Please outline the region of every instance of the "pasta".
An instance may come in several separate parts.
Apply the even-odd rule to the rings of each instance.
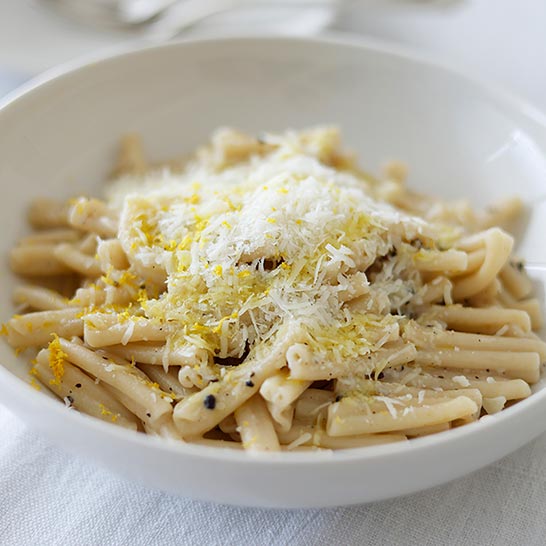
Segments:
[[[471,423],[529,396],[546,360],[546,344],[534,332],[542,326],[541,307],[522,261],[512,255],[514,238],[505,230],[520,214],[523,204],[515,197],[482,214],[463,202],[447,203],[406,188],[407,169],[400,163],[389,164],[379,179],[362,172],[351,155],[342,151],[336,129],[323,128],[254,137],[228,129],[217,130],[210,143],[186,160],[160,165],[148,162],[136,134],[125,138],[104,199],[80,197],[64,201],[38,199],[30,206],[29,221],[35,232],[21,239],[10,254],[11,269],[25,280],[12,294],[19,311],[2,328],[9,344],[31,358],[31,385],[46,387],[72,409],[135,431],[199,445],[259,451],[284,451],[344,449],[406,441]]]

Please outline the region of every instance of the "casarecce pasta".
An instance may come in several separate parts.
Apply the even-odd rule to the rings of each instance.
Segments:
[[[9,344],[32,359],[31,382],[38,389],[45,387],[79,411],[126,428],[195,444],[263,451],[341,449],[397,442],[465,425],[529,396],[546,359],[546,344],[534,333],[542,324],[540,306],[522,261],[512,255],[514,240],[507,230],[520,213],[523,204],[513,197],[489,212],[479,213],[463,202],[449,203],[407,189],[405,166],[392,162],[378,179],[361,171],[350,154],[341,151],[337,130],[323,128],[254,137],[228,129],[216,131],[210,143],[187,160],[162,165],[149,163],[137,136],[124,139],[113,179],[107,184],[105,200],[80,197],[64,201],[37,199],[30,208],[29,221],[35,231],[17,244],[10,256],[12,270],[26,280],[14,290],[14,302],[21,311],[3,326]]]

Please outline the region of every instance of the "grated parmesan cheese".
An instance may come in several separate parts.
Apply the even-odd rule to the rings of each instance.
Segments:
[[[398,332],[405,315],[422,302],[423,281],[413,258],[435,248],[433,243],[445,229],[385,203],[380,183],[360,173],[338,150],[339,136],[334,129],[319,129],[298,133],[289,131],[280,135],[265,135],[258,144],[250,137],[223,128],[212,137],[212,146],[200,150],[180,174],[164,170],[142,176],[125,175],[109,187],[109,206],[121,210],[118,238],[131,264],[131,272],[118,278],[109,271],[101,281],[138,292],[138,304],[117,316],[126,315],[126,328],[120,343],[128,344],[134,331],[134,313],[165,324],[169,350],[192,346],[219,358],[240,358],[255,346],[272,338],[282,323],[297,323],[318,361],[355,360],[380,348]],[[444,286],[444,301],[451,303],[451,285]],[[162,363],[167,370],[169,352],[163,352]],[[136,278],[144,280],[145,290],[136,286]],[[390,401],[389,411],[396,412]]]
[[[121,339],[121,344],[126,346],[129,341],[130,341],[131,337],[133,334],[135,326],[135,323],[132,321],[128,321],[126,329]]]
[[[466,376],[461,375],[460,375],[452,377],[452,381],[456,383],[462,387],[470,387],[470,383]]]
[[[305,432],[286,446],[286,449],[289,451],[294,449],[304,444],[309,441],[313,438],[311,433],[307,432]]]
[[[395,404],[402,405],[404,404],[399,400],[383,396],[375,396],[375,400],[379,401],[384,403],[388,411],[393,418],[393,419],[397,419],[398,413],[395,407]]]

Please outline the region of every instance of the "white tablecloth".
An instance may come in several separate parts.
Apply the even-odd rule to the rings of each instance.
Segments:
[[[450,484],[403,498],[363,506],[316,510],[272,510],[229,507],[194,501],[151,490],[124,480],[86,461],[75,458],[54,447],[0,406],[0,544],[10,546],[88,545],[93,546],[124,545],[130,546],[181,545],[322,545],[460,545],[544,545],[546,533],[546,435],[496,464]]]

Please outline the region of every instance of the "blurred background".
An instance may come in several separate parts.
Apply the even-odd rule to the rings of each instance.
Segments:
[[[363,36],[407,45],[497,84],[529,100],[541,109],[546,110],[546,71],[543,66],[546,55],[546,2],[542,0],[188,0],[0,0],[0,95],[27,79],[51,67],[75,58],[102,51],[122,43],[155,43],[171,39],[237,34],[267,34],[316,35],[327,32],[352,32]]]

